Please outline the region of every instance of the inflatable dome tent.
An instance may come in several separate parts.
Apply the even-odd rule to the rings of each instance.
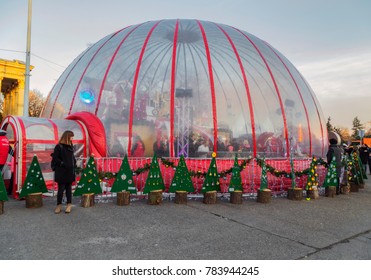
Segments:
[[[7,130],[16,152],[14,189],[19,191],[26,175],[27,167],[35,153],[40,159],[43,173],[49,184],[53,184],[50,166],[50,153],[64,129],[73,129],[80,146],[76,155],[84,157],[92,153],[97,157],[121,157],[126,154],[133,159],[146,159],[155,153],[161,157],[178,157],[183,154],[186,158],[201,160],[206,163],[212,152],[216,152],[218,158],[232,158],[237,152],[239,157],[262,156],[273,160],[293,158],[305,158],[313,155],[324,157],[327,151],[328,138],[323,114],[313,91],[300,73],[281,53],[266,42],[249,33],[227,25],[192,19],[150,21],[126,27],[103,38],[80,54],[67,68],[53,87],[48,96],[40,118],[6,117],[0,128]],[[230,168],[230,164],[226,162],[225,168]]]
[[[295,157],[316,155],[324,156],[327,149],[327,135],[323,114],[313,91],[300,73],[280,52],[264,41],[246,32],[230,26],[206,21],[181,19],[148,22],[126,27],[105,37],[87,49],[72,62],[57,81],[49,95],[42,114],[43,118],[62,119],[78,112],[89,112],[101,120],[106,138],[105,156],[121,156],[125,154],[134,157],[152,156],[155,150],[159,156],[177,157],[181,155],[202,158],[209,157],[212,151],[217,152],[218,157],[238,152],[243,156],[247,154],[253,156],[264,155],[269,158],[289,157],[290,153]]]

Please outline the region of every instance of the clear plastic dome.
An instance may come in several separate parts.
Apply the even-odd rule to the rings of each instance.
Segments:
[[[76,112],[87,111],[94,114],[102,121],[107,137],[107,156],[121,156],[126,153],[132,157],[151,156],[155,151],[160,156],[209,157],[214,150],[218,157],[231,156],[238,152],[242,156],[289,157],[290,153],[295,156],[324,156],[327,149],[327,134],[323,114],[313,91],[298,70],[279,52],[267,43],[253,35],[230,26],[206,21],[176,19],[170,20],[151,21],[127,27],[105,37],[87,49],[71,63],[58,80],[49,94],[42,116],[48,118],[64,118]]]

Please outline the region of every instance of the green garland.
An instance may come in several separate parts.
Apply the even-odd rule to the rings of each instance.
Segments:
[[[272,166],[266,163],[267,171],[276,177],[292,178],[291,173],[286,171],[276,169]],[[106,179],[105,180],[116,178],[117,174],[118,173],[106,172],[100,171],[102,172],[97,172],[100,180]],[[134,176],[139,175],[144,172],[149,171],[150,167],[150,163],[147,163],[142,167],[132,171]],[[169,160],[164,158],[161,158],[162,163],[164,164],[166,168],[171,168],[175,169],[177,167],[175,162]],[[200,170],[196,171],[192,170],[189,170],[190,176],[199,178],[201,177],[205,177],[207,172],[201,172]],[[254,158],[250,157],[242,161],[239,165],[241,172]],[[310,167],[301,171],[295,171],[295,177],[300,177],[304,175],[309,175]],[[218,174],[219,177],[224,177],[224,178],[228,175],[232,173],[233,167],[220,172]],[[322,165],[327,169],[328,165],[321,157],[317,161],[317,165]],[[81,174],[83,168],[77,166],[76,170],[76,174]],[[255,158],[259,166],[262,167],[262,159],[259,158]]]

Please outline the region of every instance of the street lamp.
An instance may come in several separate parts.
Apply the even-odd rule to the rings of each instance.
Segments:
[[[32,8],[32,0],[28,0],[28,18],[27,33],[27,37],[26,58],[26,67],[25,78],[24,97],[24,101],[23,116],[29,117],[29,90],[30,70],[30,55],[31,35],[31,28]]]

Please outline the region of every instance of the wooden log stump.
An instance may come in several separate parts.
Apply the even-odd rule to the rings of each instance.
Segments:
[[[187,204],[187,199],[188,201],[187,194],[189,194],[185,191],[176,191],[175,194],[175,198],[174,202],[177,204]]]
[[[318,189],[311,189],[313,190],[308,190],[306,191],[307,195],[307,200],[308,198],[311,199],[319,199],[319,194]]]
[[[336,186],[328,186],[325,190],[325,196],[327,197],[331,197],[331,198],[335,197],[336,193]]]
[[[0,215],[4,213],[4,201],[0,201]]]
[[[303,199],[303,189],[301,188],[293,188],[295,189],[289,188],[287,192],[287,198],[291,200],[300,201]]]
[[[230,203],[235,204],[242,204],[242,191],[234,191],[230,193]]]
[[[130,192],[126,191],[121,191],[123,192],[118,192],[117,195],[117,205],[121,206],[125,205],[129,205],[130,203]]]
[[[208,204],[215,204],[217,200],[217,192],[215,191],[211,191],[204,193],[203,203]]]
[[[155,191],[150,191],[150,193],[148,195],[148,204],[151,205],[160,205],[162,202],[162,190],[153,190]]]
[[[94,202],[95,196],[95,194],[93,193],[89,193],[87,194],[83,194],[82,197],[81,202],[81,206],[85,208],[91,207],[95,205],[95,200]]]
[[[350,184],[348,183],[345,185],[341,185],[341,193],[347,195],[349,195],[350,191]]]
[[[264,189],[262,190],[258,189],[257,194],[257,202],[262,203],[270,203],[271,201],[272,194],[270,189]]]
[[[35,193],[27,195],[26,198],[26,208],[39,208],[43,206],[42,194],[40,191],[39,193]]]
[[[350,182],[350,192],[358,192],[359,190],[359,185],[353,182]]]

